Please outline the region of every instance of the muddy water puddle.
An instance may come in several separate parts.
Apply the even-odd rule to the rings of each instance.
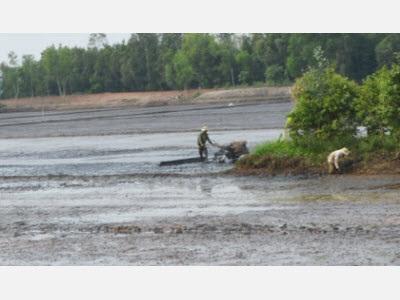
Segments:
[[[215,264],[273,265],[314,264],[399,264],[400,222],[400,201],[397,191],[383,188],[399,180],[395,177],[372,177],[368,178],[353,176],[343,177],[289,178],[263,178],[220,176],[152,176],[135,175],[127,176],[92,177],[89,181],[84,177],[63,177],[46,179],[46,184],[31,182],[31,187],[9,178],[7,186],[13,185],[13,190],[2,190],[0,229],[0,264],[132,264],[136,265]],[[70,186],[63,186],[66,180]]]
[[[215,172],[224,171],[232,166],[212,163],[194,164],[159,168],[158,164],[162,161],[193,157],[199,156],[196,144],[197,132],[187,133],[144,134],[128,135],[40,138],[29,139],[11,139],[1,140],[0,155],[0,176],[42,176],[66,174],[71,175],[97,175],[143,173],[160,173],[169,174],[186,173],[190,174]],[[277,138],[283,131],[275,129],[267,130],[223,131],[216,131],[210,134],[211,138],[221,144],[226,144],[236,140],[247,140],[250,148],[264,140]],[[210,159],[218,149],[210,146]]]
[[[113,265],[202,265],[287,265],[400,264],[400,200],[398,187],[400,178],[395,176],[331,176],[306,178],[296,177],[239,177],[223,175],[231,166],[212,162],[159,168],[159,161],[197,156],[196,141],[197,132],[176,133],[5,139],[0,140],[0,265],[94,265],[98,264]],[[222,144],[246,138],[251,148],[260,142],[278,137],[283,130],[271,129],[253,130],[217,131],[209,133],[212,139]],[[210,156],[217,150],[210,147]]]

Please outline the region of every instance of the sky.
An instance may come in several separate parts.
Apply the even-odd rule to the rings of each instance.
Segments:
[[[83,47],[87,47],[90,33],[28,33],[30,34],[22,33],[0,33],[0,62],[9,61],[7,56],[10,51],[14,51],[17,55],[20,63],[22,55],[30,54],[35,56],[36,60],[40,58],[40,53],[46,48],[54,44],[56,47],[60,44],[71,47],[76,46]],[[110,44],[121,43],[123,39],[128,40],[130,35],[129,33],[107,33],[107,39]]]

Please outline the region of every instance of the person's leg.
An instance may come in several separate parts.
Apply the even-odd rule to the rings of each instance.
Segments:
[[[206,146],[204,149],[205,159],[208,159],[208,150]]]
[[[201,160],[203,160],[203,148],[199,147],[199,155]]]

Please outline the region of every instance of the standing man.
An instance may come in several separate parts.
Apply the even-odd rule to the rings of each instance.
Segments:
[[[208,135],[208,130],[207,126],[203,126],[197,140],[198,147],[201,160],[203,160],[208,158],[208,151],[206,145],[207,141],[208,142],[212,145],[214,144],[210,139]]]

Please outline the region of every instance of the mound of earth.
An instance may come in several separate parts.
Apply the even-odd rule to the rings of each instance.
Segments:
[[[183,91],[159,91],[108,93],[60,96],[50,96],[0,100],[0,112],[15,111],[38,111],[82,109],[90,109],[131,106],[143,107],[198,103],[218,103],[233,102],[255,100],[286,100],[290,99],[290,87],[264,87],[260,88],[247,88],[223,90],[196,89]]]
[[[214,90],[206,92],[202,94],[196,98],[196,102],[200,101],[203,102],[226,101],[233,101],[254,100],[258,100],[273,99],[278,100],[285,99],[290,99],[291,95],[291,87],[262,87],[258,88],[245,88],[226,90]]]

